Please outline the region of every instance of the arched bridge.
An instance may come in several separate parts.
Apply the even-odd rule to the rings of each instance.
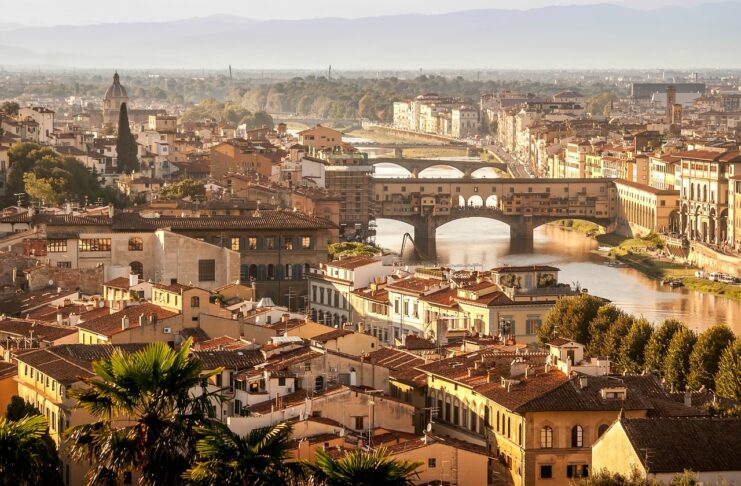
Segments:
[[[511,238],[532,240],[534,229],[546,223],[564,219],[578,219],[590,221],[607,228],[615,224],[618,213],[618,202],[614,182],[610,179],[385,179],[374,179],[375,218],[395,219],[414,226],[414,239],[419,250],[429,256],[434,256],[436,247],[435,242],[436,229],[446,223],[454,220],[475,217],[483,217],[497,220],[509,225]]]
[[[393,164],[403,168],[410,172],[412,178],[418,178],[419,174],[424,170],[433,167],[448,167],[456,169],[462,173],[464,178],[471,177],[472,173],[480,169],[487,168],[494,168],[506,172],[508,168],[506,163],[489,162],[481,161],[451,160],[423,159],[376,158],[368,160],[373,165],[382,164]]]

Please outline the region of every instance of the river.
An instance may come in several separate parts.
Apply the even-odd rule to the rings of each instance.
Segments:
[[[514,265],[546,264],[560,268],[560,282],[577,283],[592,294],[609,299],[620,308],[637,316],[642,316],[655,323],[670,317],[680,319],[693,329],[699,332],[716,323],[727,323],[737,335],[741,335],[741,302],[710,294],[681,288],[671,289],[631,268],[615,268],[604,265],[605,259],[593,252],[598,248],[597,240],[549,224],[536,229],[531,247],[518,242],[510,243],[508,226],[503,223],[485,218],[469,218],[448,223],[437,229],[437,263],[483,269],[505,264]],[[411,226],[397,221],[378,218],[376,242],[382,247],[399,252],[404,232],[412,232]],[[376,167],[377,177],[404,177],[408,174],[399,167],[382,164]],[[435,167],[424,171],[423,177],[454,177],[460,174],[455,170]],[[495,177],[494,172],[479,171],[480,176]]]

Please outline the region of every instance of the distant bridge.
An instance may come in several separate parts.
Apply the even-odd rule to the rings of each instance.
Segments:
[[[502,162],[497,162],[454,160],[420,159],[390,158],[376,158],[367,160],[373,165],[382,164],[392,164],[403,168],[411,174],[411,178],[417,178],[421,172],[432,167],[442,167],[453,168],[459,171],[463,174],[463,178],[468,178],[472,176],[473,172],[485,168],[491,168],[500,170],[506,172],[508,168],[507,164]]]
[[[374,217],[401,221],[414,226],[414,240],[418,249],[430,258],[436,254],[436,231],[438,227],[455,220],[476,217],[483,217],[503,222],[509,226],[511,239],[532,240],[534,229],[546,223],[564,219],[577,219],[590,221],[606,228],[614,226],[618,215],[618,203],[614,181],[610,179],[484,179],[385,178],[373,180],[375,207]]]

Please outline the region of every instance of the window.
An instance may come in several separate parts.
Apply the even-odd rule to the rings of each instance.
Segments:
[[[143,265],[141,262],[135,261],[130,264],[130,268],[132,273],[138,275],[139,279],[143,279]]]
[[[538,318],[528,318],[526,321],[526,335],[535,335],[538,331],[542,324],[542,321]]]
[[[240,238],[236,237],[230,238],[229,248],[232,250],[237,251],[241,250],[240,249]]]
[[[47,250],[49,253],[66,252],[67,250],[67,240],[63,239],[57,239],[53,240],[47,240]]]
[[[436,458],[429,458],[428,461],[428,468],[436,468]]]
[[[215,281],[215,259],[210,259],[208,260],[198,260],[198,265],[199,281]]]
[[[540,468],[540,478],[543,479],[550,479],[553,477],[552,474],[552,465],[541,465]]]
[[[541,429],[541,448],[553,448],[553,432],[551,426],[546,426]]]
[[[574,478],[589,477],[589,465],[567,465],[566,474],[568,478]]]
[[[310,249],[311,247],[311,238],[308,236],[303,236],[301,239],[301,243],[302,249]]]
[[[191,307],[199,307],[200,305],[200,299],[198,296],[194,296],[192,297],[191,298]]]
[[[577,425],[572,428],[572,436],[571,443],[572,441],[571,447],[583,447],[583,428],[579,425]]]
[[[80,252],[107,251],[111,250],[111,238],[94,238],[92,239],[80,239],[78,247]]]
[[[355,419],[355,429],[358,430],[363,430],[364,428],[364,417],[362,416],[356,416]]]
[[[248,249],[252,250],[256,250],[257,248],[257,238],[255,237],[250,237],[248,238],[247,239],[247,245]]]
[[[58,261],[57,263],[57,267],[60,268],[72,268],[72,262],[70,261]]]
[[[143,239],[138,237],[133,237],[129,239],[128,244],[128,250],[131,251],[143,251]]]
[[[315,380],[315,391],[321,391],[324,387],[324,378],[321,376],[317,376]]]
[[[607,430],[609,426],[607,424],[603,424],[599,426],[598,431],[598,437],[601,437]]]
[[[284,237],[283,242],[283,249],[286,250],[293,250],[293,239],[290,237]]]
[[[286,382],[286,378],[284,377],[279,377],[278,380],[278,385],[281,386],[285,386]]]

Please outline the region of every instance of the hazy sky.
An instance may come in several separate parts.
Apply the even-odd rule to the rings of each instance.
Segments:
[[[613,3],[640,8],[653,8],[670,4],[684,5],[702,3],[708,0],[455,0],[271,0],[219,0],[213,1],[193,0],[67,0],[0,0],[1,22],[37,25],[82,24],[106,22],[161,21],[219,14],[229,14],[256,19],[290,19],[334,16],[347,17],[361,17],[408,13],[438,13],[483,8],[529,9],[551,5],[576,4]]]

